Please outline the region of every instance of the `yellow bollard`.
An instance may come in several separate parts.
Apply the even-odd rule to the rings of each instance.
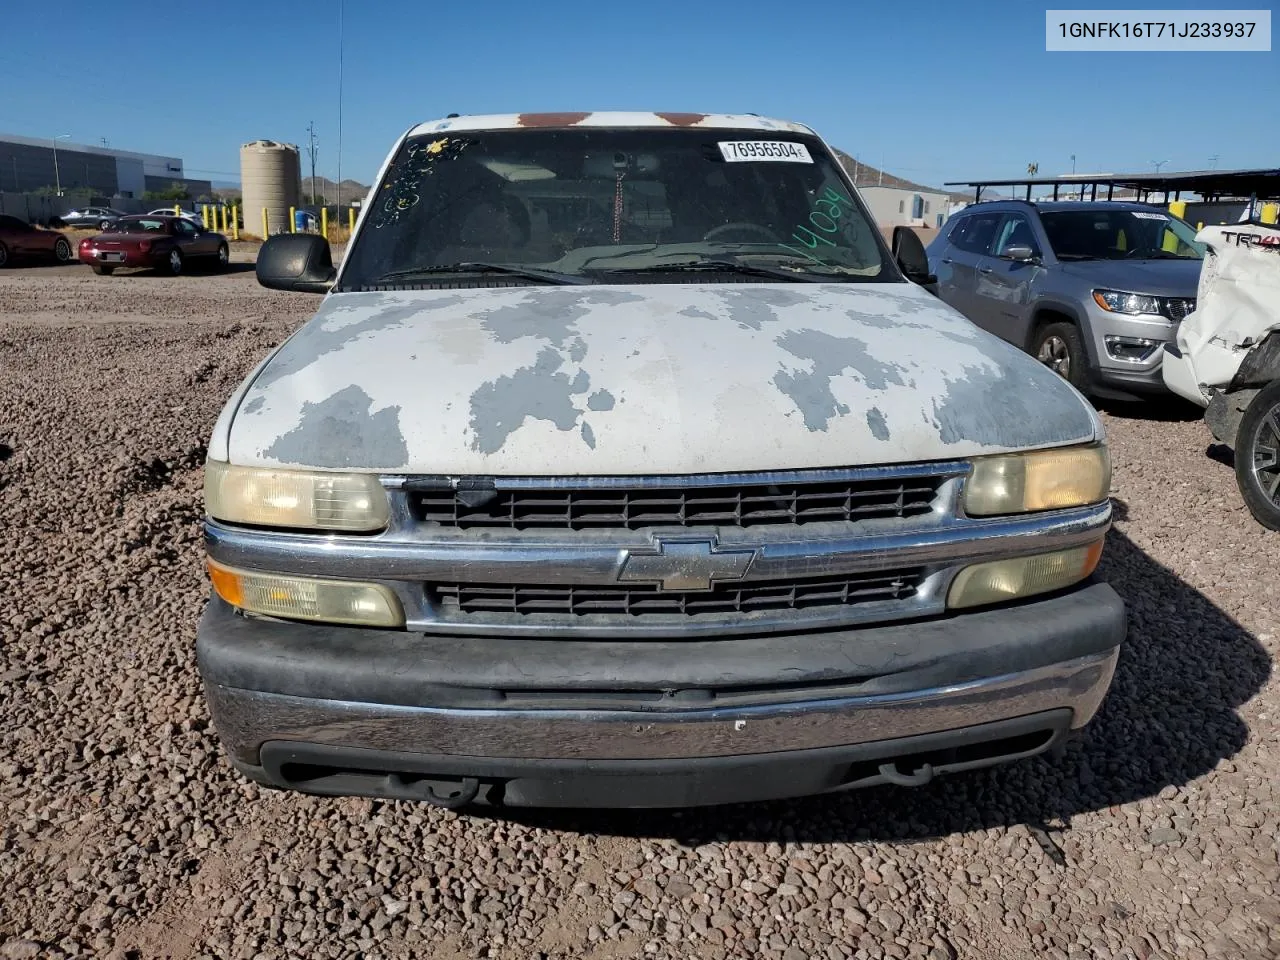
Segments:
[[[201,212],[203,228],[207,231],[211,229],[210,221],[209,206],[206,204],[201,204]]]
[[[1263,223],[1273,225],[1280,221],[1280,204],[1274,203],[1267,203],[1263,205],[1260,218]]]
[[[181,216],[181,209],[179,204],[175,204],[174,209],[174,216]]]
[[[1177,200],[1169,203],[1168,207],[1169,211],[1172,215],[1181,219],[1185,219],[1187,203],[1186,201]]]
[[[218,208],[219,222],[219,232],[220,232],[225,234],[227,229],[227,207],[223,205]]]
[[[230,212],[231,226],[234,240],[239,240],[239,225],[238,206],[232,206]]]
[[[348,213],[348,225],[349,233],[353,233],[355,225],[355,212],[354,208],[349,208]]]
[[[296,208],[291,206],[289,209],[289,233],[296,233]]]
[[[262,211],[262,237],[264,241],[269,237],[269,222],[267,208],[263,206]]]
[[[327,207],[322,207],[320,220],[321,226],[321,232],[327,241],[328,239],[328,230]]]
[[[1203,229],[1203,222],[1197,222],[1196,228],[1197,232],[1198,232]]]

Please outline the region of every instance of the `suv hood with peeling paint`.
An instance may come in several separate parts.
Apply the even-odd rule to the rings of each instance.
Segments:
[[[528,287],[336,294],[265,363],[230,415],[226,447],[231,463],[449,475],[648,475],[795,469],[929,461],[1091,441],[1103,434],[1097,415],[1076,391],[1039,363],[979,329],[927,292],[911,284],[797,283]]]

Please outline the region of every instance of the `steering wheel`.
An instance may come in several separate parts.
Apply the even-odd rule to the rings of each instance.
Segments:
[[[750,232],[762,236],[767,242],[777,242],[777,237],[771,230],[760,225],[746,222],[730,222],[713,228],[706,233],[703,238],[704,241],[714,241],[723,235],[736,231]]]

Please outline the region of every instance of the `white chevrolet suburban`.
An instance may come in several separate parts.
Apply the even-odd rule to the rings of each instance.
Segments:
[[[1046,751],[1092,718],[1109,685],[1126,624],[1121,599],[1093,575],[1111,519],[1109,458],[1099,417],[1067,382],[931,296],[923,248],[909,231],[888,248],[831,149],[806,125],[754,117],[663,113],[586,113],[453,117],[409,129],[387,157],[339,269],[321,236],[275,236],[260,250],[257,277],[267,287],[324,294],[315,315],[256,368],[229,400],[210,441],[206,474],[206,545],[214,594],[199,628],[197,655],[214,721],[234,765],[248,777],[278,788],[468,805],[673,806],[779,798],[883,783],[908,784]]]

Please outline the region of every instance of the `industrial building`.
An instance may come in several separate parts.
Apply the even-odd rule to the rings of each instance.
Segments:
[[[175,182],[183,185],[193,198],[211,193],[211,181],[190,179],[185,176],[182,159],[79,144],[64,139],[35,138],[0,133],[0,191],[22,193],[53,190],[84,192],[107,198],[142,198],[145,192],[168,190]]]

